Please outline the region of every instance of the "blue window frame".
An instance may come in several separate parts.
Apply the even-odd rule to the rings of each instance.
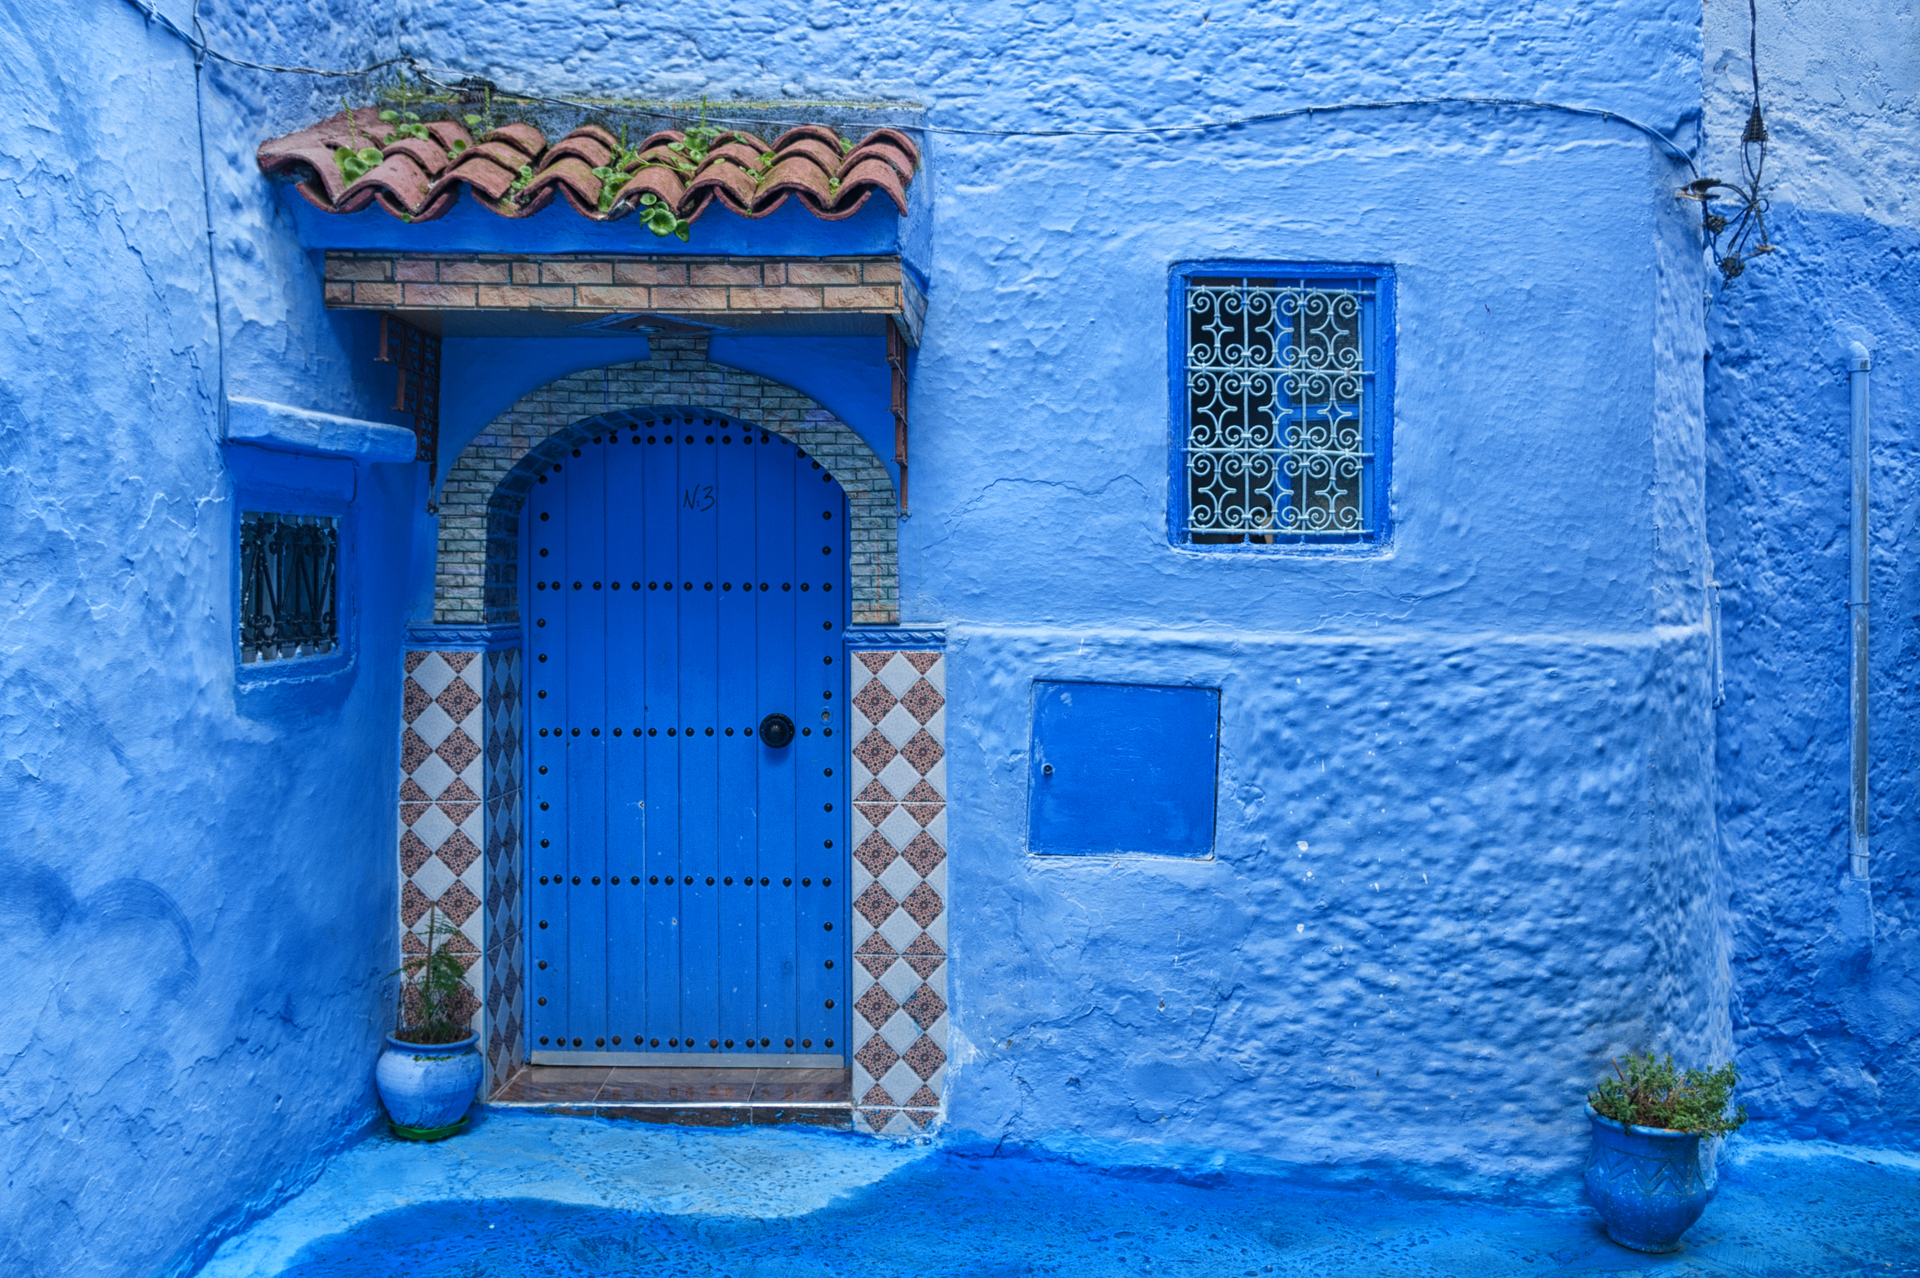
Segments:
[[[351,510],[356,481],[355,463],[344,459],[294,456],[235,442],[225,449],[234,487],[233,557],[233,634],[238,683],[245,688],[278,685],[325,686],[339,693],[353,685],[342,677],[354,664],[357,647],[357,536]]]
[[[1174,414],[1170,525],[1174,542],[1203,550],[1380,545],[1387,539],[1392,343],[1392,272],[1388,267],[1335,264],[1201,262],[1176,265],[1170,291],[1170,347]]]

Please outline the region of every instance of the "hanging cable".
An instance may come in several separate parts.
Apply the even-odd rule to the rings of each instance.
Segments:
[[[1757,2],[1749,0],[1751,93],[1750,110],[1739,142],[1743,180],[1728,181],[1711,177],[1699,177],[1681,192],[1682,197],[1699,201],[1702,206],[1702,223],[1712,257],[1727,285],[1743,274],[1750,259],[1776,251],[1769,238],[1765,217],[1771,205],[1761,189],[1769,137],[1761,109],[1761,84],[1757,55]],[[1730,210],[1722,214],[1713,207],[1717,201]]]
[[[184,30],[147,0],[125,0],[152,24],[158,26],[186,45],[196,55],[196,62],[211,60],[247,69],[280,74],[298,74],[346,78],[365,76],[386,68],[411,62],[410,58],[404,56],[387,59],[356,70],[332,70],[301,66],[284,66],[250,61],[214,49],[201,38]],[[199,24],[196,4],[192,20],[197,28]]]
[[[1019,138],[1147,136],[1218,131],[1292,118],[1357,111],[1375,111],[1453,105],[1547,111],[1616,122],[1647,136],[1668,156],[1698,174],[1692,155],[1659,129],[1609,109],[1522,98],[1474,95],[1432,95],[1406,98],[1355,101],[1287,108],[1212,121],[1122,128],[1045,128],[999,129],[920,124],[906,126],[881,122],[847,121],[852,127],[894,127],[938,135]],[[404,67],[422,86],[441,92],[470,95],[484,91],[518,101],[589,111],[617,111],[671,121],[686,115],[684,111],[525,92],[479,77],[427,65],[410,55],[399,55],[355,69],[343,70],[260,63],[220,52],[177,26],[145,0],[125,0],[145,16],[194,50],[197,56],[241,68],[279,74],[303,74],[342,78],[364,77],[392,67]],[[708,120],[731,125],[758,125],[770,122],[748,117],[709,116]]]

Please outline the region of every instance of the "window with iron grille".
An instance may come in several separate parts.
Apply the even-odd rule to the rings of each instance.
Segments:
[[[1176,272],[1174,292],[1178,407],[1175,539],[1195,546],[1336,545],[1379,542],[1385,534],[1391,274],[1379,267],[1203,264]]]
[[[240,542],[241,590],[239,637],[242,663],[251,664],[334,653],[339,643],[337,614],[338,522],[336,517],[243,511]]]

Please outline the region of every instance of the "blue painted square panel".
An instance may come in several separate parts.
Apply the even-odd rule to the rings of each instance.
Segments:
[[[1218,689],[1120,684],[1035,681],[1030,759],[1029,850],[1037,855],[1109,855],[1123,853],[1184,857],[1211,856],[1214,829],[1219,709]]]

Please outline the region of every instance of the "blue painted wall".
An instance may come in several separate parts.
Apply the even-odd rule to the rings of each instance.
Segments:
[[[1652,1044],[1717,1057],[1738,1041],[1766,1113],[1797,1131],[1896,1137],[1914,1113],[1911,911],[1899,864],[1909,813],[1902,421],[1914,299],[1902,187],[1793,189],[1781,205],[1791,264],[1705,316],[1696,231],[1671,194],[1685,174],[1618,124],[1544,112],[1438,107],[1300,119],[1213,133],[1017,139],[932,132],[910,222],[852,226],[925,264],[932,305],[914,376],[914,514],[900,526],[905,619],[951,627],[952,1128],[998,1139],[1136,1141],[1142,1158],[1202,1158],[1209,1149],[1515,1176],[1566,1171],[1580,1153],[1579,1097],[1609,1053]],[[399,629],[431,580],[432,526],[419,467],[282,466],[274,483],[350,489],[356,660],[333,678],[241,690],[232,659],[234,478],[220,442],[221,391],[380,419],[392,371],[372,364],[371,319],[327,314],[299,215],[253,168],[256,144],[329,112],[336,87],[216,68],[205,72],[205,183],[190,57],[127,7],[0,0],[0,51],[22,123],[2,140],[8,329],[0,354],[5,612],[0,943],[21,973],[0,1002],[0,1271],[148,1273],[191,1259],[196,1238],[274,1199],[373,1114],[368,1082],[396,940],[393,836]],[[1346,99],[1434,94],[1533,95],[1615,109],[1684,135],[1702,110],[1699,10],[1653,0],[1482,7],[988,4],[936,11],[788,0],[639,12],[616,1],[332,3],[254,16],[239,6],[202,6],[214,42],[268,59],[349,65],[399,49],[523,85],[637,94],[918,99],[945,128],[1147,127]],[[1383,262],[1399,279],[1393,543],[1385,555],[1189,555],[1167,542],[1166,269],[1199,257]],[[1196,684],[1223,692],[1216,858],[1035,860],[1025,850],[1029,689],[1036,678]],[[1843,404],[1829,332],[1862,327],[1879,352],[1882,684],[1875,804],[1884,865],[1870,950],[1838,925]],[[879,356],[856,339],[727,338],[714,357],[807,389],[891,455]],[[449,343],[448,454],[521,391],[640,343],[588,338]],[[1728,705],[1714,718],[1705,582],[1726,581]],[[1855,115],[1897,117],[1912,78],[1895,66]],[[1836,76],[1802,59],[1803,119],[1817,123]],[[1864,48],[1860,33],[1827,27],[1829,47]],[[1727,63],[1709,47],[1708,101]]]
[[[1755,1113],[1791,1135],[1909,1144],[1920,1129],[1920,865],[1915,865],[1916,619],[1920,617],[1920,573],[1915,572],[1915,351],[1920,349],[1920,236],[1912,140],[1920,126],[1920,48],[1900,7],[1821,3],[1760,5],[1760,61],[1771,135],[1776,254],[1719,297],[1709,323],[1713,355],[1707,367],[1710,510],[1715,573],[1722,583],[1726,701],[1718,716],[1719,827],[1730,894],[1734,1030]],[[1844,361],[1851,340],[1872,350],[1872,490],[1871,886],[1865,891],[1846,877],[1849,392]],[[1728,170],[1748,103],[1746,15],[1717,13],[1711,6],[1705,82],[1716,170]]]
[[[1227,1146],[1299,1158],[1398,1159],[1499,1175],[1567,1168],[1579,1153],[1579,1097],[1611,1052],[1657,1043],[1702,1056],[1729,1050],[1726,959],[1711,776],[1699,264],[1695,231],[1670,194],[1686,175],[1621,126],[1549,113],[1438,108],[1282,122],[1204,135],[1012,139],[932,132],[905,243],[928,264],[930,309],[913,383],[913,515],[901,524],[903,620],[949,624],[953,1054],[949,1121],[961,1131],[1031,1140],[1139,1139],[1143,1152]],[[632,94],[911,98],[945,128],[1141,127],[1345,99],[1432,93],[1539,95],[1620,110],[1684,134],[1700,111],[1698,10],[1647,2],[1437,11],[1425,6],[1135,4],[1102,10],[999,3],[935,12],[835,4],[688,5],[648,16],[646,41],[622,39],[637,19],[609,3],[403,6],[406,37],[437,60],[517,81]],[[1400,280],[1393,546],[1381,557],[1192,555],[1167,543],[1166,273],[1174,261],[1214,258],[1383,262]],[[1025,850],[1030,685],[1039,678],[1221,687],[1220,825],[1214,861],[1040,861]],[[808,359],[769,346],[744,366],[799,383]]]
[[[222,374],[226,393],[376,419],[392,393],[391,371],[372,365],[372,322],[323,312],[316,275],[251,164],[257,138],[321,114],[328,97],[304,84],[207,75],[205,104],[211,195],[204,194],[192,58],[125,4],[0,3],[0,73],[14,89],[16,127],[1,144],[0,305],[7,317],[0,343],[0,579],[6,583],[0,638],[0,951],[9,975],[0,1002],[0,1271],[9,1275],[157,1273],[192,1262],[196,1239],[296,1185],[375,1114],[368,1067],[388,1017],[384,976],[395,952],[394,798],[399,627],[417,468],[282,458],[221,445]],[[345,499],[344,534],[355,559],[343,584],[353,660],[333,675],[306,682],[236,674],[236,472],[288,504]],[[325,5],[280,12],[262,36],[325,63],[365,55],[330,25]],[[209,34],[237,51],[260,48],[249,24],[212,11]],[[211,207],[222,310],[217,321],[206,224]]]

